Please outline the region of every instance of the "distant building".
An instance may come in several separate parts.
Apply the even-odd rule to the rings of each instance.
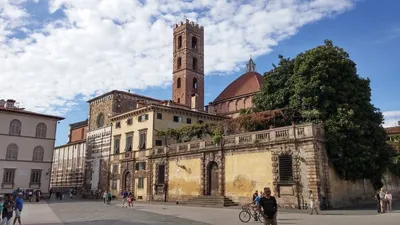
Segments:
[[[157,183],[150,183],[149,176],[151,171],[148,158],[153,148],[177,143],[170,140],[166,144],[164,137],[157,136],[157,131],[164,131],[170,128],[179,128],[193,124],[208,122],[216,122],[227,118],[223,116],[212,115],[205,112],[193,110],[170,101],[157,104],[152,104],[112,117],[111,116],[112,128],[112,145],[110,173],[110,185],[113,195],[118,195],[123,190],[131,190],[139,200],[149,200],[149,193],[155,188],[163,190],[165,178],[165,172],[159,173]],[[163,165],[157,166],[157,171],[165,171],[165,166]]]
[[[253,108],[253,97],[259,92],[264,80],[263,76],[256,72],[256,65],[250,57],[247,67],[246,73],[241,76],[234,81],[230,84],[218,95],[216,99],[207,106],[206,107],[206,111],[210,113],[215,113],[235,118],[240,115],[240,110],[245,109],[249,109]]]
[[[400,126],[395,126],[397,127],[389,127],[385,128],[386,132],[387,132],[388,138],[389,143],[393,145],[399,152],[400,150],[399,146],[400,144],[398,143],[400,140]]]
[[[23,189],[39,189],[44,193],[48,193],[50,183],[51,167],[56,134],[57,122],[65,118],[55,116],[42,114],[29,111],[17,107],[14,100],[0,100],[0,178],[1,179],[0,193],[9,193],[18,188]]]
[[[109,158],[111,147],[111,123],[110,118],[115,115],[133,110],[149,103],[156,103],[162,101],[151,98],[127,92],[114,90],[92,99],[88,101],[89,105],[88,134],[87,132],[87,148],[85,160],[84,190],[87,195],[92,192],[108,190]]]
[[[88,120],[87,120],[71,124],[70,125],[70,129],[68,137],[68,143],[64,145],[56,147],[54,150],[53,163],[52,167],[51,186],[53,188],[83,188],[86,147],[86,137],[88,126]]]

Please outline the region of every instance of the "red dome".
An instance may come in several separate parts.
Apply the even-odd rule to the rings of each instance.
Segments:
[[[262,84],[263,82],[263,76],[256,72],[247,72],[238,78],[225,88],[220,94],[214,101],[213,103],[219,102],[241,96],[245,95],[259,92]]]

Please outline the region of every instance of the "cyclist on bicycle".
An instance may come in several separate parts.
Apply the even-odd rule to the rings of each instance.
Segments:
[[[256,196],[255,197],[252,203],[252,208],[254,212],[254,217],[256,222],[258,219],[257,220],[258,216],[257,217],[258,210],[258,205],[263,193],[261,191],[260,194]]]

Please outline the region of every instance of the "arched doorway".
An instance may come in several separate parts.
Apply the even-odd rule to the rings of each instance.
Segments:
[[[128,170],[128,172],[126,172],[124,178],[124,182],[123,191],[127,190],[131,190],[132,184],[132,179],[131,174]]]
[[[208,188],[207,195],[219,195],[219,172],[217,163],[215,161],[211,161],[213,162],[210,162],[207,169],[208,177]]]

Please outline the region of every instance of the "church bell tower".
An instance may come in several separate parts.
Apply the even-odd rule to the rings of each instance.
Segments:
[[[173,32],[173,90],[172,97],[173,101],[187,106],[195,110],[204,111],[204,28],[186,19],[186,21],[175,25]]]

